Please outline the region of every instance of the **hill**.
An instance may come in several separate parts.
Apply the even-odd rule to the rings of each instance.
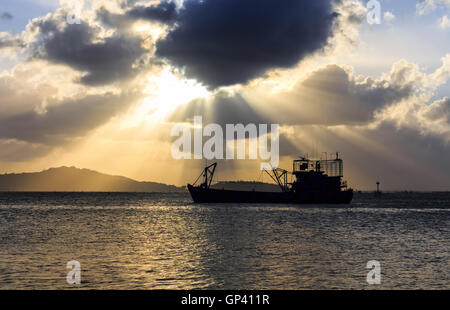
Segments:
[[[32,173],[8,174],[0,175],[0,191],[50,191],[55,192],[60,191],[69,192],[73,191],[78,192],[82,191],[89,192],[164,192],[185,191],[185,187],[180,187],[153,182],[141,182],[121,176],[115,176],[104,174],[91,170],[72,167],[61,167],[57,168],[52,168],[40,172]]]

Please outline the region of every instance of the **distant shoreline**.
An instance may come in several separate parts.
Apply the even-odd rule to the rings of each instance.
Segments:
[[[9,173],[0,175],[0,193],[16,192],[21,193],[37,192],[84,193],[93,193],[97,192],[102,193],[161,193],[188,192],[185,185],[180,186],[148,181],[137,181],[126,177],[110,175],[87,169],[82,169],[74,167],[60,167],[58,168],[51,168],[40,172],[24,173]],[[256,181],[250,181],[239,180],[235,181],[222,181],[212,184],[212,188],[232,190],[257,191],[280,191],[279,186],[273,183],[268,183]],[[445,193],[450,192],[450,190],[390,190],[382,191],[382,194],[399,193]],[[373,194],[376,190],[354,190],[355,195],[364,194]]]
[[[153,194],[160,194],[183,193],[188,193],[188,190],[181,186],[180,189],[175,191],[105,191],[81,191],[51,190],[14,190],[8,191],[4,190],[0,190],[0,194],[7,193],[127,193],[131,194],[133,193],[140,194],[144,193]],[[382,196],[384,194],[450,194],[450,190],[448,191],[385,191],[381,192]],[[377,191],[355,191],[355,195],[362,194],[366,195],[367,194],[375,194]],[[271,183],[265,183],[271,185]]]

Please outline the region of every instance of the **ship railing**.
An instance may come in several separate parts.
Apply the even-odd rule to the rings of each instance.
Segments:
[[[318,160],[304,159],[302,160],[295,160],[293,163],[293,173],[303,172],[316,171],[320,171],[327,175],[331,177],[343,177],[343,162],[341,159],[325,160]]]

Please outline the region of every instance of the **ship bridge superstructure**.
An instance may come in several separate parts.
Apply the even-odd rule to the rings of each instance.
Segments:
[[[343,175],[343,160],[339,156],[337,152],[335,159],[311,159],[304,157],[293,161],[293,170],[292,174],[296,176],[296,181],[292,183],[292,190],[297,191],[313,190],[320,191],[340,191],[348,187],[346,181],[342,181]]]
[[[343,160],[339,158],[337,153],[335,159],[311,159],[303,157],[300,159],[293,161],[293,175],[300,175],[303,173],[314,172],[318,173],[322,173],[330,177],[343,177]]]

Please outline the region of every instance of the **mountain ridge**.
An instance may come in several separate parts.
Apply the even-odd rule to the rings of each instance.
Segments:
[[[162,183],[147,181],[138,181],[122,176],[105,174],[90,169],[62,166],[60,167],[54,167],[38,172],[6,173],[0,175],[0,192],[11,191],[75,192],[169,192],[176,192],[185,191],[185,187],[179,187]]]

